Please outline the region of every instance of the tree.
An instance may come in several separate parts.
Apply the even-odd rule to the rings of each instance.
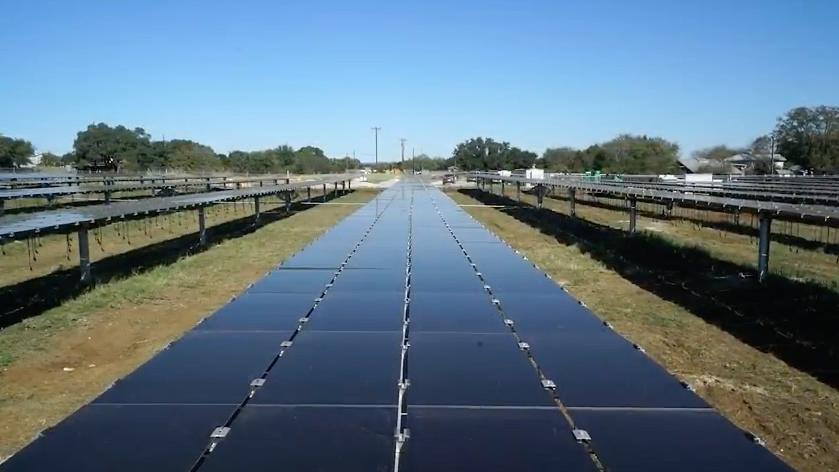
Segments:
[[[58,167],[63,165],[61,161],[61,157],[53,153],[49,152],[44,152],[41,157],[40,165],[46,167]]]
[[[625,134],[600,145],[605,154],[606,160],[603,164],[603,170],[610,173],[642,174],[647,173],[666,173],[673,172],[678,169],[678,145],[657,137],[635,136]]]
[[[717,145],[710,147],[697,150],[692,153],[692,157],[695,159],[700,160],[706,159],[712,161],[722,161],[727,158],[745,151],[742,149],[731,148],[725,145]]]
[[[814,108],[802,107],[794,108],[778,119],[775,131],[777,151],[784,155],[789,161],[800,166],[826,172],[834,172],[839,171],[839,107],[833,106],[819,106]]]
[[[0,168],[5,168],[20,167],[31,163],[30,158],[34,153],[34,147],[30,142],[23,139],[16,139],[0,135]]]
[[[546,149],[542,156],[544,168],[549,171],[556,172],[583,172],[592,168],[593,157],[585,152],[569,147],[561,147],[557,148],[550,148]]]
[[[173,140],[165,143],[165,159],[166,167],[174,169],[195,171],[193,170],[216,170],[221,168],[221,162],[212,148],[189,140]]]
[[[497,142],[490,138],[472,138],[457,145],[452,154],[454,164],[463,170],[488,170],[526,168],[532,166],[537,160],[537,154],[514,147],[507,142]]]
[[[150,140],[150,135],[142,128],[129,129],[121,125],[112,128],[103,122],[95,125],[91,124],[86,130],[78,133],[74,145],[74,153],[78,163],[85,162],[89,163],[113,160],[133,169],[163,168],[164,156],[161,152],[162,146],[153,146]]]

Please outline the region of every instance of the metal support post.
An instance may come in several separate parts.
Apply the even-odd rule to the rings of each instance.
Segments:
[[[323,192],[322,197],[322,201],[325,202],[326,202],[327,197],[326,184],[322,184],[322,190]]]
[[[673,202],[672,200],[667,202],[666,209],[666,216],[667,218],[671,218],[673,213],[674,205],[674,200]]]
[[[543,206],[543,202],[544,196],[546,192],[546,187],[540,184],[538,184],[535,188],[537,199],[537,208],[541,209]]]
[[[521,182],[517,181],[516,184],[516,198],[519,203],[521,203]]]
[[[759,217],[759,243],[758,266],[758,279],[760,283],[763,283],[768,275],[769,265],[770,237],[772,219],[767,215],[760,214]]]
[[[287,213],[291,211],[291,200],[292,200],[290,192],[284,192],[283,196],[285,203],[285,210]]]
[[[290,184],[290,178],[285,178],[285,183],[286,185]]]
[[[348,180],[347,181],[347,189],[351,191],[352,190],[351,187],[351,179],[350,179]]]
[[[338,194],[338,183],[336,182],[333,183],[334,187],[334,196],[337,196]]]
[[[311,187],[307,186],[306,188],[307,196],[307,202],[311,202]]]
[[[575,217],[576,215],[576,189],[572,187],[568,187],[569,206],[569,210],[570,216]]]
[[[208,176],[206,179],[206,191],[208,191],[208,193],[211,189],[211,180]]]
[[[199,237],[199,245],[203,247],[207,245],[207,236],[205,218],[205,207],[198,207],[198,215]]]
[[[501,180],[501,196],[504,197],[505,195],[505,181],[503,180]]]
[[[637,227],[637,199],[631,196],[630,201],[630,208],[629,210],[630,214],[629,229],[630,234],[635,234]]]
[[[342,186],[342,194],[346,194],[346,181],[343,181],[341,182]]]
[[[88,228],[87,224],[82,224],[78,231],[79,260],[80,264],[80,281],[83,285],[87,285],[92,282],[91,265],[89,247],[89,241]]]
[[[254,196],[254,225],[258,224],[260,217],[260,197],[258,196]]]

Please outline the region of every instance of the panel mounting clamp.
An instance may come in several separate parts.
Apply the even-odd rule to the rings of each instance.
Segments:
[[[581,429],[573,429],[572,432],[576,440],[582,442],[587,442],[591,441],[591,437],[589,433],[585,430]]]
[[[526,342],[519,342],[518,345],[519,349],[523,351],[528,351],[530,348],[529,344]]]
[[[287,348],[292,346],[293,345],[293,341],[287,341],[289,340],[281,342],[280,346],[283,348]]]
[[[543,388],[547,389],[548,390],[555,390],[556,386],[555,382],[549,379],[542,379],[541,383],[542,383]]]
[[[514,322],[513,320],[509,319],[504,319],[504,324],[509,327],[513,327],[515,323]]]

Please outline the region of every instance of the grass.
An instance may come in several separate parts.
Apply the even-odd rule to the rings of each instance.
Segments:
[[[129,373],[174,339],[179,337],[199,320],[218,308],[281,261],[293,254],[358,207],[354,205],[321,205],[269,224],[240,238],[227,240],[200,253],[182,258],[178,261],[96,287],[82,295],[55,308],[0,331],[0,460],[26,444],[39,431],[56,423],[97,395],[115,380]],[[345,203],[363,203],[372,198],[375,192],[357,191],[334,201]]]
[[[839,394],[836,390],[793,368],[771,355],[758,350],[691,312],[636,285],[616,272],[578,245],[560,243],[555,236],[544,233],[497,209],[480,206],[480,202],[460,193],[449,193],[459,204],[478,205],[463,207],[489,229],[509,242],[603,318],[613,324],[616,330],[644,347],[649,354],[671,372],[693,384],[700,395],[732,421],[766,440],[768,447],[794,467],[802,471],[839,470],[839,410]],[[589,208],[577,205],[578,216],[590,217]],[[608,216],[615,225],[616,215],[602,214]]]

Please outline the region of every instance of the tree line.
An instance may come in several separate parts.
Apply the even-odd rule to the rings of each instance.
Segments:
[[[62,156],[46,153],[42,157],[42,165],[52,166],[68,164],[78,166],[114,159],[124,170],[220,170],[255,173],[326,173],[361,168],[362,162],[349,158],[329,159],[320,148],[309,146],[296,149],[286,145],[259,151],[234,151],[227,154],[216,153],[210,146],[188,140],[155,140],[142,128],[130,129],[121,125],[112,127],[104,123],[91,125],[77,134],[72,151]],[[442,170],[455,166],[462,170],[487,170],[528,168],[535,165],[553,172],[577,172],[594,171],[636,174],[678,172],[679,145],[660,137],[622,134],[611,140],[584,148],[556,147],[546,149],[542,155],[490,138],[476,137],[457,144],[449,158],[433,157],[422,154],[404,164],[407,168]],[[839,106],[796,107],[778,119],[775,128],[769,133],[754,140],[748,147],[736,148],[720,145],[696,151],[692,156],[704,160],[703,171],[729,172],[725,158],[741,152],[749,152],[756,155],[783,154],[791,165],[818,172],[839,173]],[[27,164],[35,149],[30,142],[0,135],[0,168],[19,167]],[[403,163],[382,163],[375,170],[400,169]],[[770,171],[770,162],[764,169],[759,166],[756,171]]]
[[[138,171],[155,170],[214,171],[230,171],[242,173],[283,173],[287,171],[295,174],[343,172],[348,169],[359,169],[362,162],[348,157],[339,159],[329,158],[320,148],[308,146],[297,149],[285,145],[272,149],[256,151],[234,151],[227,154],[217,153],[209,146],[194,141],[181,139],[165,140],[152,140],[150,134],[142,128],[130,129],[121,125],[112,127],[104,123],[90,125],[78,133],[73,144],[73,150],[61,156],[48,153],[43,154],[41,162],[44,166],[70,165],[77,167],[83,167],[102,162],[117,162],[120,170]],[[28,164],[34,150],[30,143],[21,139],[16,140],[0,136],[0,167],[18,167]]]

